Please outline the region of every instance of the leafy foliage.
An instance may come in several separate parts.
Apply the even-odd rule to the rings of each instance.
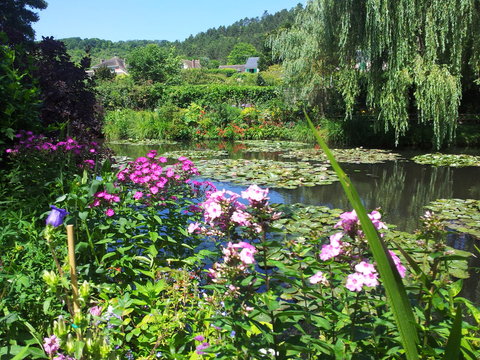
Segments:
[[[78,66],[72,63],[63,43],[55,40],[51,37],[46,37],[38,45],[38,50],[36,56],[36,70],[33,74],[38,78],[42,104],[40,117],[45,127],[51,125],[58,130],[66,127],[67,133],[74,133],[85,138],[94,138],[99,136],[101,132],[101,125],[96,100],[87,75],[85,71],[89,65],[88,57]]]
[[[39,20],[38,14],[33,11],[38,10],[44,10],[47,6],[47,2],[43,0],[3,0],[0,9],[0,32],[6,33],[10,44],[24,44],[28,42],[33,43],[34,39],[34,32],[30,24]]]
[[[178,76],[180,72],[180,60],[178,56],[176,56],[174,48],[167,48],[161,47],[155,44],[150,44],[144,47],[135,49],[127,58],[130,74],[136,81],[141,82],[143,81],[158,82],[166,84],[175,84],[178,80]]]
[[[339,2],[328,0],[309,1],[305,10],[299,14],[293,27],[271,38],[275,53],[284,60],[287,89],[292,88],[292,97],[316,103],[319,98],[323,98],[334,89],[342,95],[347,116],[351,116],[354,110],[363,107],[372,109],[380,121],[376,129],[394,127],[396,144],[411,124],[410,112],[415,106],[419,123],[430,123],[434,130],[434,143],[437,148],[446,140],[451,141],[454,133],[462,91],[461,80],[464,73],[462,62],[466,63],[470,57],[474,57],[469,39],[470,34],[475,33],[473,26],[480,13],[474,2],[467,0],[452,1],[440,8],[436,2],[425,2],[407,1],[392,3],[385,1],[373,1],[359,2],[347,0]]]
[[[247,59],[250,57],[258,55],[258,52],[253,45],[246,43],[240,42],[235,45],[231,51],[228,56],[228,64],[245,64]]]

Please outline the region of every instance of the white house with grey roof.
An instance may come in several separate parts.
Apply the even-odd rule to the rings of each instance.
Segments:
[[[219,66],[219,69],[234,69],[238,71],[236,72],[244,72],[255,73],[259,72],[258,66],[259,58],[260,57],[249,57],[246,62],[245,64],[237,65],[223,65]]]
[[[117,56],[115,56],[110,59],[106,60],[102,60],[100,64],[93,66],[91,71],[93,72],[97,69],[101,67],[106,67],[111,70],[111,71],[117,75],[128,75],[128,74],[124,60]]]

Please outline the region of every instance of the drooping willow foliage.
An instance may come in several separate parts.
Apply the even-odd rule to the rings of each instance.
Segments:
[[[451,140],[454,134],[462,92],[462,73],[466,66],[478,74],[479,66],[480,0],[310,0],[303,12],[299,13],[292,28],[270,39],[274,52],[284,60],[286,87],[291,98],[306,100],[313,104],[325,97],[329,89],[335,88],[342,96],[345,103],[346,115],[350,117],[359,98],[365,99],[363,106],[370,108],[378,115],[377,130],[382,124],[386,132],[392,126],[396,135],[396,142],[405,132],[414,118],[423,123],[429,122],[433,125],[436,147],[440,146],[444,140]]]

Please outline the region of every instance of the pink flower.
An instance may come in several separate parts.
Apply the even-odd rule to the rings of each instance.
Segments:
[[[406,268],[402,265],[400,260],[396,254],[393,251],[389,250],[389,254],[390,254],[398,271],[402,279],[403,278],[404,278],[406,274]]]
[[[172,168],[168,168],[166,172],[166,176],[169,177],[173,177],[174,175],[174,170]]]
[[[193,223],[190,223],[187,229],[187,232],[191,234],[194,233],[200,229],[200,224],[197,222]]]
[[[115,213],[113,209],[109,208],[105,211],[105,214],[109,217],[111,217],[115,215]]]
[[[55,335],[52,335],[52,336],[44,338],[44,342],[43,346],[45,351],[49,356],[52,355],[58,351],[60,347],[59,340]]]
[[[255,261],[254,255],[257,251],[254,247],[254,250],[253,250],[249,248],[243,248],[240,253],[239,256],[241,261],[245,264],[250,265],[248,264],[253,264]]]
[[[364,280],[363,278],[364,284],[365,286],[370,287],[375,287],[379,285],[378,278],[378,274],[376,273],[371,273],[367,275],[363,274]]]
[[[322,249],[320,255],[320,259],[324,261],[328,260],[334,257],[339,255],[341,252],[341,248],[332,246],[333,245],[325,244],[322,247]]]
[[[256,185],[251,185],[246,191],[242,191],[241,194],[242,194],[242,198],[249,200],[249,202],[262,202],[268,199],[267,197],[269,190],[267,189],[262,189]]]
[[[158,161],[161,163],[166,163],[167,161],[168,160],[164,157],[159,157]]]
[[[320,283],[327,286],[328,282],[325,276],[322,271],[319,271],[308,279],[311,284],[315,284]]]
[[[348,275],[345,287],[349,290],[357,292],[361,291],[364,284],[364,277],[362,274],[358,273],[355,273]]]
[[[143,192],[138,191],[134,194],[133,198],[134,196],[134,199],[138,200],[142,198],[143,196]]]
[[[151,151],[147,153],[147,157],[151,159],[155,158],[157,155],[157,151],[155,150],[151,150]]]
[[[235,210],[237,211],[234,211],[231,217],[231,220],[241,226],[249,226],[250,224],[249,220],[250,216],[249,214],[245,212],[240,210]]]
[[[194,337],[194,340],[201,342],[205,340],[204,336],[200,335],[198,335]]]
[[[89,309],[90,314],[93,316],[99,317],[100,316],[102,312],[102,308],[99,306],[94,306]]]
[[[155,186],[151,186],[153,187],[150,187],[150,192],[155,195],[156,194],[159,192],[159,188]]]
[[[196,347],[196,352],[198,355],[202,355],[206,353],[202,350],[204,350],[211,346],[210,345],[208,342],[203,342],[205,343],[202,343]]]
[[[364,261],[361,262],[355,266],[355,270],[360,273],[364,275],[368,275],[376,273],[376,270],[374,265]]]
[[[219,204],[215,202],[210,202],[205,208],[205,215],[211,220],[213,220],[218,217],[222,214],[222,210],[220,204]]]
[[[178,159],[178,160],[184,162],[182,161],[188,160],[188,158],[184,156],[180,156]]]

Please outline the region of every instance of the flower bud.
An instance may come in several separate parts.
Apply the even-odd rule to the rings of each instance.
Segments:
[[[86,281],[84,281],[80,287],[79,292],[80,296],[86,301],[88,299],[90,292],[90,284]]]
[[[68,334],[67,340],[65,344],[65,348],[67,353],[73,353],[75,349],[75,340],[72,335],[73,334]]]
[[[52,288],[56,288],[59,282],[59,277],[54,271],[50,271],[44,270],[42,277],[46,284]]]
[[[58,320],[56,321],[54,321],[53,330],[54,333],[57,337],[62,338],[67,334],[67,332],[66,323],[63,317],[64,316],[59,316]]]

